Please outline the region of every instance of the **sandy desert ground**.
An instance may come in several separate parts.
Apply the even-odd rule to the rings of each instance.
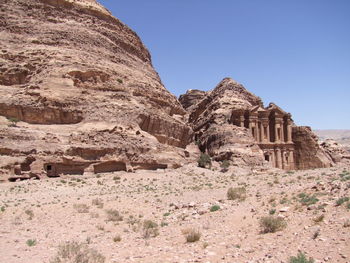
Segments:
[[[12,263],[47,262],[84,262],[82,261],[54,261],[60,244],[74,244],[66,242],[76,241],[91,253],[82,252],[96,259],[88,262],[107,262],[240,262],[289,262],[289,258],[296,255],[301,251],[318,262],[350,262],[350,167],[342,166],[332,168],[287,172],[279,170],[257,171],[253,172],[236,167],[230,167],[228,172],[221,172],[219,168],[212,170],[189,166],[174,170],[140,171],[133,173],[121,172],[97,175],[73,176],[0,184],[0,218],[1,222],[0,239],[0,262]],[[279,219],[282,223],[281,229],[273,233],[263,233],[261,218],[268,216]],[[229,187],[245,189],[238,192],[237,199],[229,201],[227,194]],[[201,237],[195,242],[187,242],[186,237],[196,239],[198,233]]]

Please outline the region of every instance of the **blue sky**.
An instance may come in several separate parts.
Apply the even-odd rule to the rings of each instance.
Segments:
[[[151,52],[153,64],[167,89],[178,97],[189,89],[211,90],[225,77],[231,77],[242,84],[250,91],[261,97],[266,104],[273,102],[292,114],[297,125],[308,125],[315,129],[350,129],[350,0],[179,0],[133,0],[123,1],[102,0],[98,1],[109,9],[112,13],[136,32]]]

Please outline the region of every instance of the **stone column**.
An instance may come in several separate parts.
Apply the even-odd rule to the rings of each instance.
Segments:
[[[270,132],[269,125],[268,123],[266,127],[267,129],[267,142],[270,142]]]
[[[260,124],[260,134],[261,142],[265,142],[265,136],[263,123],[260,122],[259,126]]]
[[[240,115],[240,127],[244,127],[244,115]]]
[[[287,165],[286,154],[284,150],[282,150],[281,153],[282,167],[282,169],[286,169]]]
[[[276,167],[278,168],[282,168],[282,158],[281,151],[280,149],[276,149]]]
[[[280,135],[278,131],[278,128],[280,128],[280,124],[276,121],[275,126],[275,143],[281,142],[280,141]]]
[[[255,123],[255,135],[254,136],[257,142],[259,142],[259,128],[258,121],[256,118]]]
[[[272,150],[270,155],[271,157],[270,161],[271,163],[274,168],[276,167],[276,163],[275,152]]]
[[[288,121],[287,132],[287,142],[289,143],[293,143],[292,138],[292,128],[291,121]]]
[[[281,137],[280,141],[284,143],[286,140],[285,141],[284,128],[284,123],[282,119],[280,123],[281,131]]]
[[[294,158],[294,153],[295,152],[291,151],[289,153],[289,165],[290,163],[289,167],[292,171],[293,170],[295,169]]]

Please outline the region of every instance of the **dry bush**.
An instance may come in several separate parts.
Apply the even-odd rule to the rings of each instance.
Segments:
[[[151,220],[145,220],[143,223],[143,236],[144,238],[155,237],[159,235],[159,233],[158,224]]]
[[[281,230],[285,228],[287,224],[283,218],[270,216],[265,216],[267,217],[262,217],[260,220],[260,225],[262,229],[261,232],[264,233],[274,233]]]
[[[186,239],[186,242],[190,243],[192,242],[196,242],[200,240],[201,234],[199,230],[191,228],[186,229],[182,230],[182,232],[184,235]]]
[[[108,209],[110,210],[106,210],[107,217],[107,221],[111,221],[115,222],[117,221],[121,221],[123,220],[123,216],[121,216],[119,212],[117,210],[113,209]]]
[[[98,198],[92,200],[92,205],[94,205],[98,207],[99,208],[103,208],[104,204],[102,200]]]
[[[74,204],[73,207],[78,213],[88,213],[89,211],[89,206],[85,204]]]
[[[240,187],[232,188],[232,187],[228,189],[227,194],[227,198],[230,200],[235,200],[244,201],[246,198],[246,188],[244,187]]]
[[[62,244],[58,247],[58,251],[56,255],[50,262],[51,263],[104,263],[105,261],[105,257],[101,254],[96,251],[96,250],[90,248],[85,244],[83,244],[73,241],[69,242],[67,242]]]
[[[113,241],[116,242],[120,242],[122,239],[120,235],[117,235],[113,237]]]

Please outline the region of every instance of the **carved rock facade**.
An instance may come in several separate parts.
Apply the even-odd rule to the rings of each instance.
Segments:
[[[240,157],[247,164],[262,165],[266,161],[273,167],[287,170],[300,169],[306,169],[332,166],[334,163],[328,154],[319,146],[316,136],[308,128],[295,126],[290,114],[271,102],[268,107],[264,107],[261,100],[232,79],[226,78],[213,90],[208,92],[199,102],[192,99],[199,92],[188,91],[179,102],[186,102],[185,108],[190,109],[189,118],[202,151],[206,151],[216,160],[230,159],[236,163]],[[197,105],[188,105],[192,101]],[[246,151],[248,146],[252,152]]]
[[[189,152],[185,149],[192,138],[192,131],[186,122],[184,110],[174,95],[166,90],[152,64],[150,54],[135,32],[109,13],[105,8],[93,0],[2,0],[0,5],[0,168],[7,174],[9,169],[16,167],[16,175],[26,177],[45,174],[55,176],[63,173],[73,173],[130,170],[143,168],[150,169],[176,167],[196,159],[196,154],[189,156]],[[31,164],[26,159],[27,155],[31,157]]]

